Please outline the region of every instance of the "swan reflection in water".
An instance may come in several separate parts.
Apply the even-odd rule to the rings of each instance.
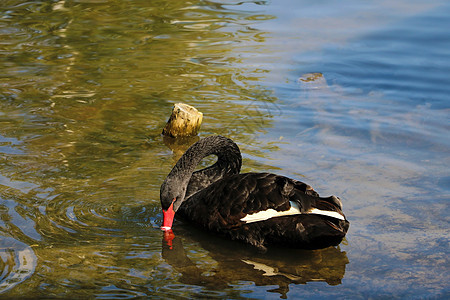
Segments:
[[[187,225],[177,227],[176,235],[171,231],[165,232],[162,241],[162,258],[180,274],[179,281],[184,284],[200,286],[214,290],[223,289],[243,281],[251,281],[257,286],[270,286],[269,292],[279,293],[281,298],[286,298],[289,291],[289,284],[303,284],[314,281],[325,282],[330,285],[339,285],[344,277],[346,265],[349,261],[345,251],[341,251],[339,246],[316,250],[287,249],[279,248],[269,248],[263,253],[250,246],[204,233]],[[207,257],[198,258],[198,255],[189,255],[183,246],[183,242],[190,245],[195,243],[208,252]],[[206,270],[204,260],[208,260],[208,266]],[[272,289],[275,284],[279,288]]]

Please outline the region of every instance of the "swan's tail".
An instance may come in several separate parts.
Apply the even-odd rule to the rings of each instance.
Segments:
[[[321,215],[341,220],[346,220],[345,216],[342,211],[342,203],[339,198],[335,196],[325,197],[320,197],[309,195],[304,193],[298,192],[295,196],[296,201],[291,201],[291,206],[293,206],[293,202],[297,205],[301,213]]]
[[[342,220],[345,220],[345,217],[342,211],[342,204],[339,198],[335,196],[329,196],[331,197],[323,198],[317,198],[315,202],[312,206],[307,212],[307,213],[312,214],[322,215]]]

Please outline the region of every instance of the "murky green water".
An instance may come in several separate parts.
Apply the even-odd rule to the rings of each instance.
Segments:
[[[450,158],[449,153],[450,38],[448,34],[450,7],[445,1],[339,1],[218,1],[24,1],[2,0],[0,10],[0,298],[127,298],[145,296],[156,298],[212,297],[221,298],[450,298],[448,249],[449,241]],[[159,186],[186,145],[174,145],[159,135],[175,101],[193,105],[205,114],[200,136],[221,134],[236,140],[244,154],[244,171],[271,171],[309,182],[320,194],[341,196],[351,226],[346,241],[336,248],[313,251],[271,249],[265,254],[196,230],[180,222],[175,224],[176,237],[172,251],[162,241]]]

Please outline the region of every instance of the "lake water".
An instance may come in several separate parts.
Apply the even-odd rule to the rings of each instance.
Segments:
[[[2,0],[0,8],[0,298],[200,298],[322,298],[450,298],[449,272],[450,128],[450,4],[446,1],[178,1],[116,1],[96,0],[36,1]],[[243,171],[270,171],[305,181],[323,195],[337,195],[343,200],[344,210],[351,224],[346,240],[338,246],[316,251],[270,249],[265,253],[207,234],[177,220],[174,225],[175,239],[171,250],[162,241],[159,186],[188,144],[163,139],[160,133],[175,102],[190,103],[205,114],[200,136],[219,134],[235,139],[244,154]]]

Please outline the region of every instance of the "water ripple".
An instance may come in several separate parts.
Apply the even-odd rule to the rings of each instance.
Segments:
[[[121,215],[121,207],[113,204],[109,205],[105,205],[101,203],[94,203],[79,201],[62,201],[60,199],[47,207],[46,212],[47,215],[53,225],[70,233],[87,234],[92,235],[104,235],[113,232],[120,232],[122,231],[120,223],[122,218]]]
[[[0,237],[0,294],[27,280],[34,272],[37,264],[37,259],[31,247],[12,238],[8,237]]]

